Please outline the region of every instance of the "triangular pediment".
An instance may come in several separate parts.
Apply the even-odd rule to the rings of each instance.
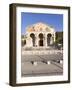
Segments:
[[[52,28],[52,27],[44,23],[40,22],[35,24],[34,24],[28,27],[27,30],[29,32],[40,32],[38,31],[42,32],[40,31],[45,32],[43,31],[47,32],[51,32]]]

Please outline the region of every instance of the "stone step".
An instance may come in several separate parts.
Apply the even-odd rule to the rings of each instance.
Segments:
[[[22,50],[27,50],[25,51],[30,50],[51,50],[56,49],[56,48],[49,46],[47,47],[22,47]]]

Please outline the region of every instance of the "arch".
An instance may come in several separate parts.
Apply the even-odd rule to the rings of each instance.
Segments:
[[[21,43],[22,46],[25,46],[26,44],[26,40],[22,40]]]
[[[43,39],[43,34],[41,32],[39,35],[40,40],[41,39]]]
[[[43,46],[43,34],[41,32],[39,35],[39,46]]]
[[[35,34],[33,33],[31,33],[30,36],[32,39],[32,43],[34,47],[35,45]]]
[[[50,34],[51,33],[47,34],[47,46],[51,45],[50,44],[52,35]]]
[[[43,46],[43,40],[39,40],[39,46]]]

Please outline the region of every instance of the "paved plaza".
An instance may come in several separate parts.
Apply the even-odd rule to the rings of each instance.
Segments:
[[[57,52],[59,53],[54,54],[56,53],[43,55],[38,54],[40,55],[34,55],[30,54],[32,55],[27,55],[25,54],[24,56],[24,53],[21,57],[21,74],[22,78],[24,76],[44,76],[49,75],[47,76],[56,75],[62,75],[63,73],[63,53],[61,53]]]

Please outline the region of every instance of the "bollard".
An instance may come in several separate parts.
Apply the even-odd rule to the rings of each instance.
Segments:
[[[64,63],[63,62],[63,60],[60,60],[60,64]]]
[[[47,61],[48,66],[50,64],[52,63],[49,61]]]
[[[36,66],[37,66],[37,62],[33,62],[33,65]]]

